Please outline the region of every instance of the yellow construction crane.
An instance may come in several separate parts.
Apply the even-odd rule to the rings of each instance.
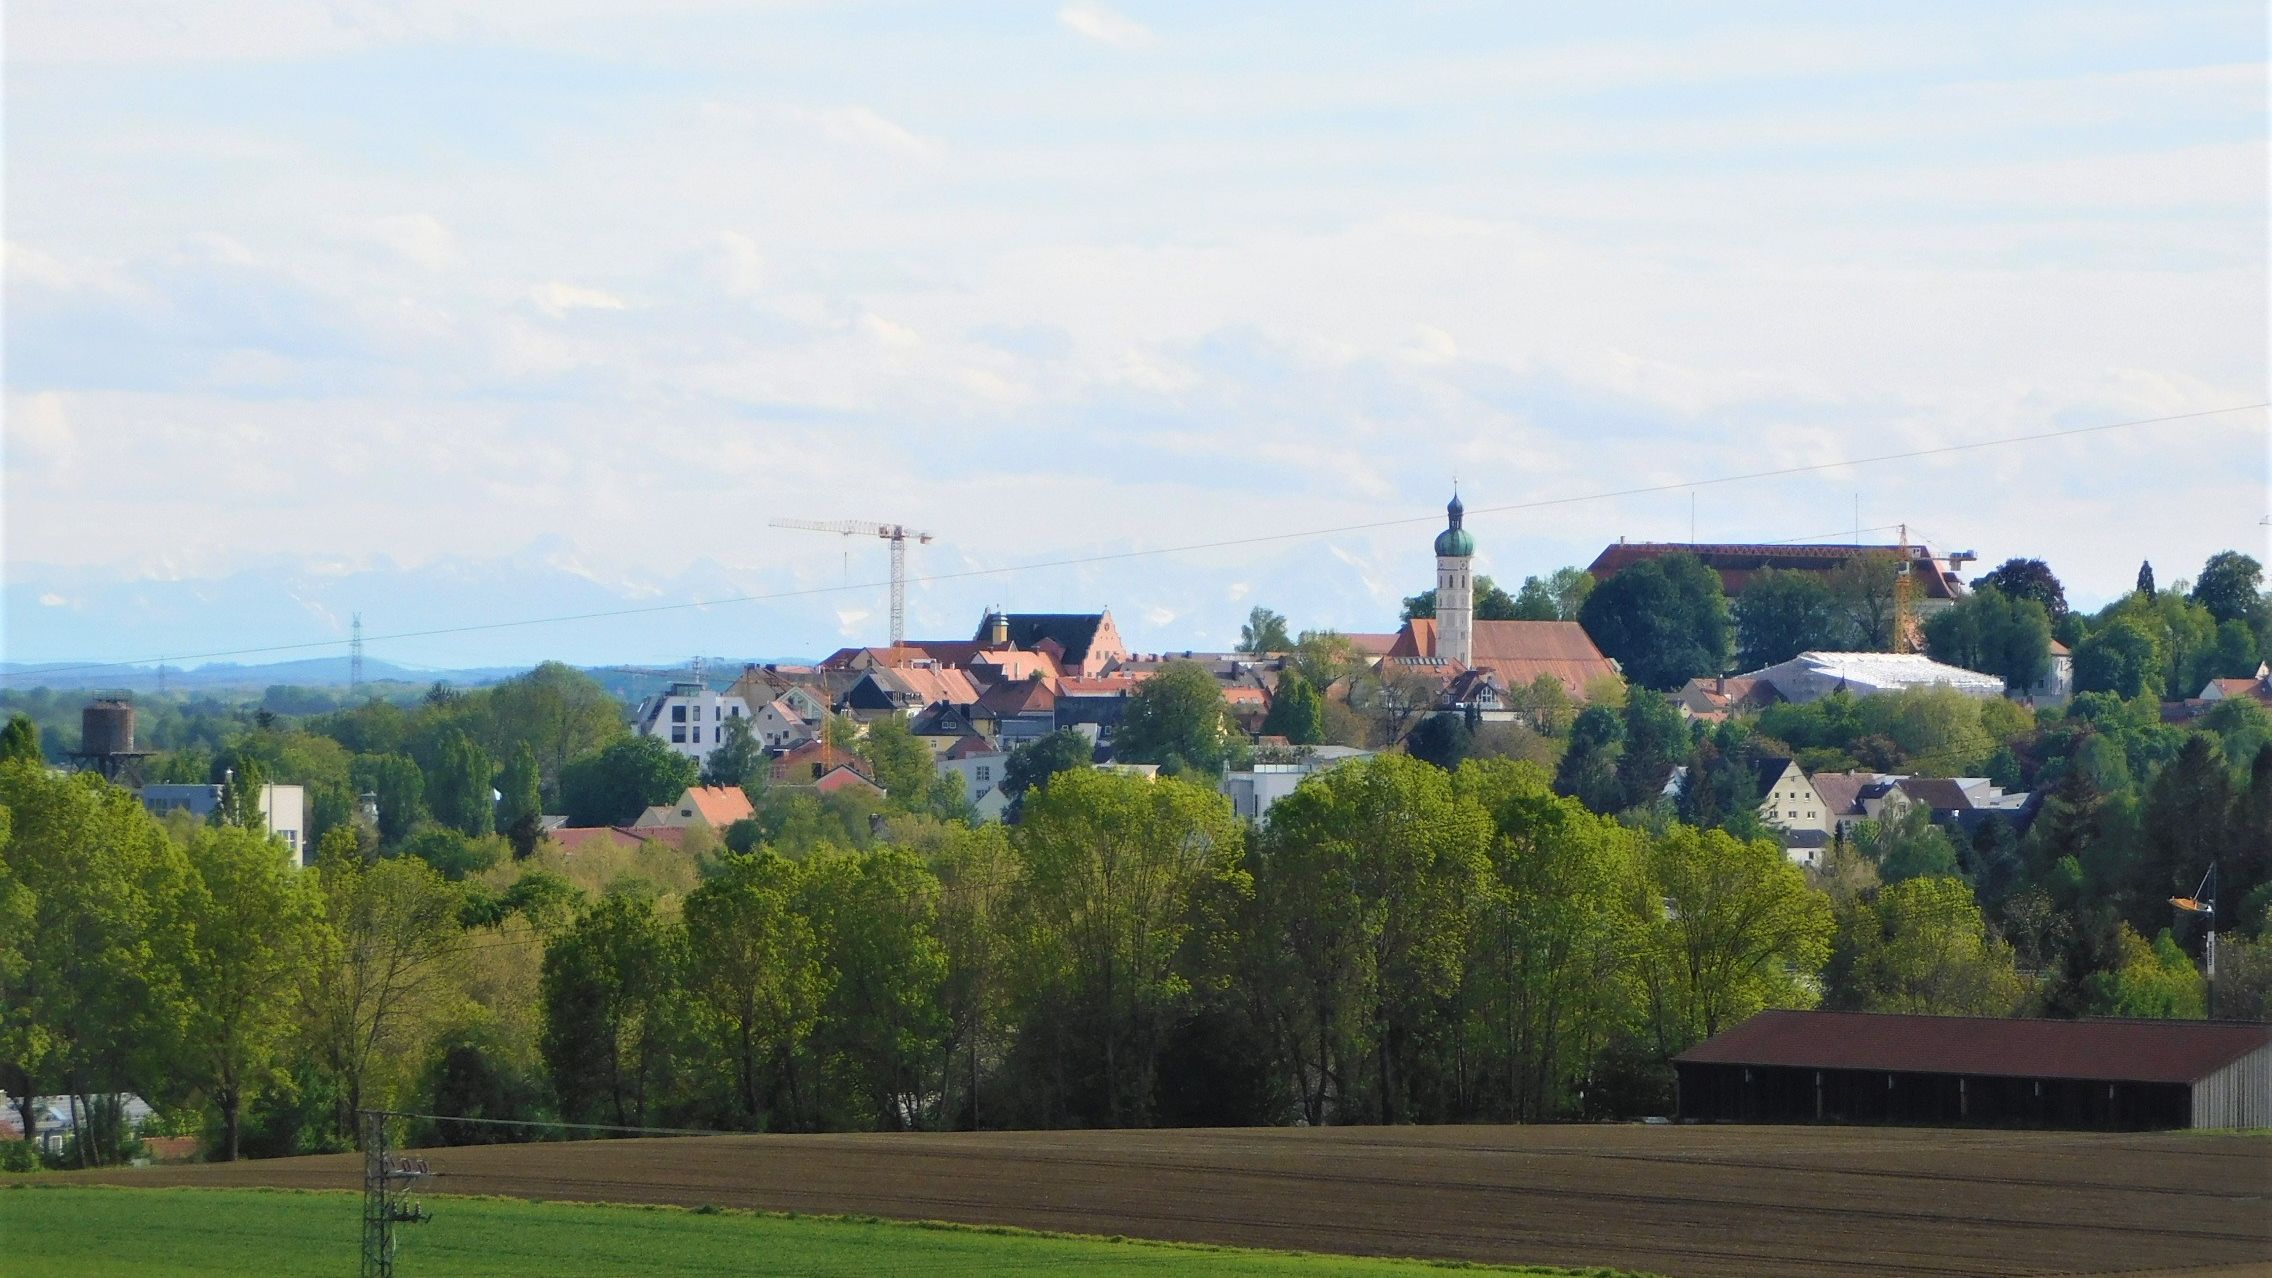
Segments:
[[[1894,585],[1894,617],[1892,646],[1895,653],[1913,653],[1922,650],[1923,640],[1916,593],[1920,586],[1914,579],[1919,563],[1936,574],[1941,571],[1938,559],[1928,553],[1920,557],[1916,552],[1929,547],[1911,547],[1904,522],[1899,527],[1897,576]],[[1969,550],[1946,555],[1952,573],[1979,557]]]
[[[1917,642],[1913,574],[1913,558],[1904,522],[1899,527],[1899,538],[1897,552],[1897,574],[1894,586],[1894,614],[1892,632],[1892,646],[1895,653],[1912,653],[1919,646]]]
[[[840,534],[844,536],[874,536],[890,542],[890,642],[896,648],[904,638],[905,544],[910,539],[927,544],[934,540],[934,534],[910,529],[902,525],[855,521],[818,521],[787,519],[770,520],[771,527]]]

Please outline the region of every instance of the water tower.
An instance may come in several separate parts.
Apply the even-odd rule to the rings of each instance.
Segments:
[[[138,773],[141,761],[152,752],[135,748],[135,711],[132,703],[124,698],[96,698],[82,709],[82,746],[70,755],[82,768],[97,771],[114,783]]]

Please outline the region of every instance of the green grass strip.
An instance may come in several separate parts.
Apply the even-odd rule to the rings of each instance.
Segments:
[[[1503,1267],[1231,1248],[860,1217],[819,1217],[711,1208],[545,1202],[439,1194],[423,1199],[434,1220],[402,1229],[396,1269],[401,1278],[528,1274],[551,1278],[638,1278],[642,1275],[919,1275],[935,1278],[988,1274],[1065,1273],[1100,1278],[1134,1275],[1320,1275],[1326,1278],[1388,1278],[1458,1270],[1481,1274],[1621,1276],[1617,1271]],[[360,1246],[359,1199],[349,1192],[251,1189],[139,1188],[45,1184],[33,1177],[0,1185],[0,1253],[14,1278],[78,1278],[85,1275],[272,1275],[276,1278],[330,1278],[355,1272]]]

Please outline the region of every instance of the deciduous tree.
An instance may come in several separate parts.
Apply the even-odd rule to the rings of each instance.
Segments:
[[[2253,620],[2264,606],[2261,595],[2263,572],[2261,564],[2252,557],[2236,551],[2226,550],[2212,555],[2205,564],[2191,592],[2192,600],[2207,608],[2218,622]]]
[[[1830,574],[1827,586],[1848,624],[1847,642],[1857,650],[1886,651],[1893,646],[1896,587],[1902,568],[1897,556],[1889,552],[1868,552],[1849,559]]]
[[[699,779],[695,761],[671,750],[665,743],[653,737],[637,736],[618,740],[597,754],[572,761],[564,770],[561,785],[563,802],[572,826],[616,825],[632,821],[649,806],[673,801]]]
[[[1836,650],[1845,622],[1820,574],[1790,570],[1765,569],[1751,575],[1732,607],[1738,669],[1754,670],[1781,663],[1809,650]]]
[[[1650,922],[1642,938],[1641,973],[1659,1051],[1667,1057],[1766,1007],[1807,1007],[1815,1001],[1815,981],[1828,954],[1833,925],[1828,901],[1772,840],[1740,841],[1725,833],[1677,826],[1648,842],[1649,896],[1641,913]]]
[[[1159,764],[1169,771],[1188,771],[1202,775],[1220,774],[1232,752],[1235,733],[1221,689],[1212,673],[1196,662],[1174,660],[1135,688],[1114,738],[1115,757],[1121,761]]]
[[[499,790],[503,797],[498,812],[500,829],[510,842],[517,860],[532,855],[542,835],[541,779],[532,748],[524,742],[517,745],[500,778]]]
[[[195,831],[186,849],[189,874],[182,900],[185,950],[178,956],[184,1008],[180,1077],[198,1088],[220,1114],[223,1134],[218,1159],[233,1162],[239,1155],[240,1121],[247,1097],[282,1076],[283,1052],[296,1028],[296,990],[306,957],[322,951],[322,899],[313,880],[279,841],[262,832],[224,827]]]
[[[1154,1074],[1167,1029],[1205,972],[1194,968],[1190,940],[1218,893],[1245,891],[1246,879],[1239,865],[1243,834],[1227,800],[1211,789],[1176,781],[1091,771],[1060,773],[1046,788],[1029,794],[1014,841],[1020,868],[1019,910],[1028,944],[1021,1001],[1030,1027],[1036,1015],[1050,1018],[1062,1067],[1095,1070],[1095,1096],[1061,1100],[1080,1104],[1087,1120],[1113,1126],[1142,1124],[1151,1112]]]
[[[1832,985],[1832,1004],[1860,1010],[1917,1014],[2003,1016],[2015,1011],[2022,991],[2010,946],[1991,937],[1969,885],[1955,877],[1916,877],[1887,885],[1841,914],[1834,967],[1843,977]]]
[[[2038,559],[2016,557],[2007,560],[1996,568],[1975,581],[1975,587],[1995,590],[2008,599],[2033,601],[2042,607],[2048,619],[2055,622],[2069,611],[2063,586],[2045,563]],[[2150,571],[2143,577],[2150,586]]]
[[[732,860],[723,873],[704,883],[685,899],[686,971],[692,1026],[730,1082],[734,1108],[740,1122],[755,1125],[770,1115],[776,1128],[795,1128],[804,1118],[806,1088],[796,1055],[817,1024],[827,983],[813,924],[796,906],[802,872],[798,865],[764,851]],[[653,1013],[625,1002],[626,1014],[648,1019]],[[622,1071],[635,1067],[627,1053]]]
[[[1256,927],[1274,940],[1284,961],[1267,967],[1274,1028],[1308,1122],[1397,1122],[1409,1114],[1410,1077],[1436,1006],[1455,989],[1465,957],[1469,909],[1484,876],[1491,821],[1478,804],[1456,793],[1451,776],[1414,759],[1387,754],[1318,774],[1272,807],[1256,859]]]
[[[1729,660],[1731,631],[1727,604],[1718,575],[1690,554],[1674,554],[1637,563],[1598,585],[1585,600],[1578,618],[1599,649],[1620,663],[1628,679],[1647,687],[1671,691],[1692,677],[1716,675],[1724,671]]]
[[[541,1048],[564,1115],[574,1120],[643,1126],[662,1059],[671,997],[679,984],[680,940],[644,897],[613,891],[546,947],[540,984],[544,1016]],[[724,944],[722,936],[706,933],[705,944]]]
[[[21,713],[10,713],[4,729],[0,729],[0,763],[15,761],[37,764],[43,760],[39,728],[30,717]]]
[[[1284,652],[1293,646],[1286,618],[1282,615],[1265,607],[1257,606],[1251,610],[1248,620],[1242,627],[1238,651],[1253,655]]]
[[[465,732],[453,730],[443,735],[426,783],[427,802],[437,821],[472,839],[489,835],[494,829],[495,803],[492,797],[495,772],[493,761]]]
[[[1321,743],[1324,738],[1324,702],[1316,687],[1296,668],[1287,668],[1281,674],[1262,728],[1264,734],[1283,736],[1290,744],[1309,745]]]
[[[2047,615],[2036,600],[2008,597],[1992,587],[1986,587],[1929,618],[1923,627],[1927,653],[1936,661],[1997,676],[2005,681],[2008,691],[2015,695],[2044,683],[2050,671],[2051,624]]]

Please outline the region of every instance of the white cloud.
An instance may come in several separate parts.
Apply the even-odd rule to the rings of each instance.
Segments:
[[[931,164],[942,158],[945,148],[938,142],[909,130],[869,108],[855,105],[829,108],[791,108],[788,117],[817,129],[822,135],[842,144],[881,151]]]
[[[555,281],[537,287],[531,291],[531,299],[539,310],[557,320],[573,310],[624,310],[627,305],[620,297],[602,290]]]
[[[4,436],[4,454],[8,472],[49,473],[66,470],[77,458],[78,440],[60,394],[48,390],[19,399],[8,413]]]
[[[378,218],[370,224],[369,233],[381,245],[405,260],[431,270],[439,270],[456,264],[461,257],[454,237],[448,228],[430,214],[418,213]]]
[[[766,278],[767,264],[755,241],[747,235],[730,230],[719,233],[717,244],[718,271],[721,286],[728,296],[744,300],[754,299],[763,288]]]
[[[1092,0],[1074,0],[1058,9],[1058,20],[1066,28],[1089,39],[1124,49],[1147,48],[1156,41],[1153,32],[1143,25]]]
[[[869,311],[861,315],[858,322],[861,331],[878,343],[890,349],[905,351],[912,350],[923,344],[920,334],[910,327]]]

